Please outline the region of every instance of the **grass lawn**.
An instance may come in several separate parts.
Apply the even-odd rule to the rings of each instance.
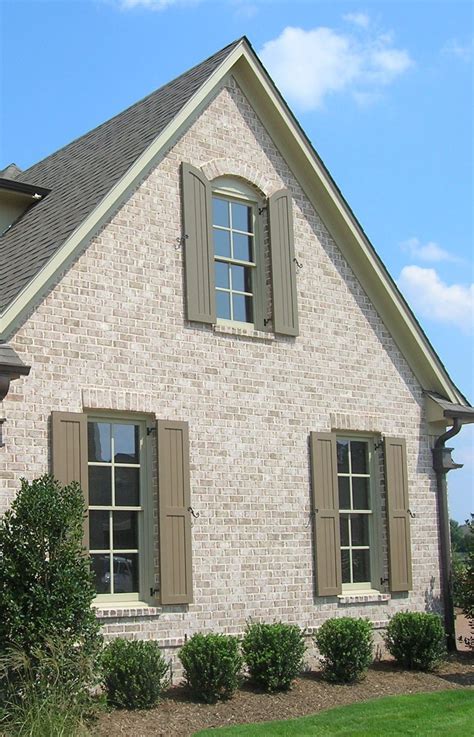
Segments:
[[[389,697],[337,708],[312,716],[287,721],[271,722],[200,731],[195,737],[295,737],[439,737],[466,737],[472,733],[474,722],[474,692],[471,688],[434,693]]]

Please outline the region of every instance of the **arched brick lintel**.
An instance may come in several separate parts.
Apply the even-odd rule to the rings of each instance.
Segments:
[[[281,185],[276,184],[262,174],[258,168],[248,163],[244,163],[239,160],[230,158],[223,158],[209,161],[201,167],[202,171],[209,180],[224,176],[234,176],[252,184],[255,187],[266,197],[270,196],[281,188]]]

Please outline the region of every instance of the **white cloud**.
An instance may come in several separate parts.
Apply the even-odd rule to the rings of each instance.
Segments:
[[[413,63],[407,51],[395,48],[390,34],[378,34],[360,39],[354,34],[344,34],[327,27],[319,27],[308,31],[295,27],[286,27],[277,38],[267,42],[260,51],[260,57],[285,95],[305,110],[321,107],[327,95],[337,93],[348,92],[359,102],[364,104],[377,98],[381,90],[409,68]]]
[[[466,62],[468,62],[472,59],[474,50],[474,38],[464,44],[453,37],[452,39],[448,40],[442,49],[442,52],[447,55],[453,56]]]
[[[356,12],[354,13],[349,13],[344,15],[343,18],[344,20],[357,26],[361,28],[368,28],[370,24],[370,20],[369,16],[365,13],[361,12]]]
[[[423,316],[440,322],[449,323],[458,327],[466,333],[471,332],[474,326],[474,284],[467,285],[457,284],[448,285],[441,280],[435,269],[431,268],[424,268],[414,265],[410,265],[403,268],[397,282],[399,287],[416,312]]]
[[[427,262],[441,262],[443,261],[456,263],[460,263],[464,260],[450,253],[434,241],[430,241],[424,244],[416,237],[412,237],[400,243],[400,246],[402,250],[409,253],[415,259]]]

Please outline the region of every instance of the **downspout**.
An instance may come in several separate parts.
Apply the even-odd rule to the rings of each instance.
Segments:
[[[433,460],[433,467],[436,473],[438,514],[440,534],[440,560],[442,591],[445,627],[448,649],[452,651],[456,650],[454,609],[452,587],[452,567],[450,537],[450,525],[447,492],[447,481],[446,476],[448,471],[462,467],[462,464],[455,463],[451,457],[452,448],[445,447],[445,442],[459,433],[463,424],[460,419],[454,418],[452,427],[445,433],[438,437],[432,450]]]

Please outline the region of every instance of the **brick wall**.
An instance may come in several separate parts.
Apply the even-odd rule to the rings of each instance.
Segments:
[[[193,574],[195,595],[193,605],[130,611],[117,609],[102,612],[105,633],[157,639],[173,654],[186,635],[202,629],[240,634],[248,618],[297,622],[310,632],[329,616],[344,614],[368,616],[382,629],[390,615],[399,609],[439,608],[439,570],[435,487],[420,386],[357,280],[244,96],[231,80],[137,189],[13,336],[10,344],[32,368],[30,376],[14,382],[4,405],[6,446],[1,450],[0,511],[11,502],[22,476],[32,479],[49,469],[49,419],[52,410],[82,411],[83,407],[155,413],[158,418],[190,421],[192,505],[200,514],[193,527]],[[296,339],[187,323],[184,316],[183,255],[176,242],[182,233],[179,166],[183,159],[203,169],[208,177],[232,174],[250,180],[267,196],[281,187],[290,188],[294,203],[296,257],[304,266],[297,272],[300,336]],[[308,435],[311,430],[326,431],[333,429],[367,430],[407,438],[410,504],[416,515],[412,522],[413,592],[372,601],[313,597],[313,550],[310,508]]]

